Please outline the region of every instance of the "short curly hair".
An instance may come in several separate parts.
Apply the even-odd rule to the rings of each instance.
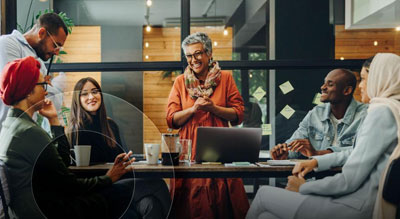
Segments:
[[[186,37],[183,41],[181,46],[184,52],[186,48],[189,45],[197,43],[201,43],[206,53],[209,55],[212,53],[212,42],[208,35],[206,33],[200,32],[196,32]]]

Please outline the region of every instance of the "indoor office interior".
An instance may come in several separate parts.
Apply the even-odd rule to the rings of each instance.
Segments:
[[[213,57],[220,65],[222,70],[231,71],[245,104],[244,122],[237,127],[257,127],[263,130],[260,159],[267,159],[269,149],[290,137],[309,110],[319,104],[320,88],[328,72],[336,68],[351,69],[359,80],[361,67],[364,60],[379,52],[384,52],[400,54],[400,27],[395,12],[400,5],[399,1],[385,1],[382,5],[374,1],[338,0],[303,1],[282,0],[66,0],[1,0],[1,34],[10,34],[14,28],[22,32],[29,30],[35,17],[46,10],[65,13],[73,24],[72,30],[64,46],[63,52],[47,65],[54,78],[61,83],[60,90],[62,109],[58,117],[67,124],[74,84],[81,78],[89,76],[99,81],[104,92],[108,115],[119,125],[123,142],[129,142],[129,148],[137,155],[143,154],[143,143],[161,143],[161,133],[178,132],[168,129],[166,118],[167,99],[175,79],[188,66],[181,47],[182,40],[191,33],[206,32],[212,40]],[[263,179],[246,179],[246,189],[250,197],[258,184],[274,183]],[[353,98],[360,101],[360,94],[357,88]]]

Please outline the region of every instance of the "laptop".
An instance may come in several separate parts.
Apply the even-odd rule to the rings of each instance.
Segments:
[[[223,163],[240,162],[249,162],[254,163],[258,161],[261,142],[262,132],[261,128],[238,128],[216,127],[198,127],[197,130],[196,153],[196,158],[195,156],[196,163],[207,162],[219,162]]]

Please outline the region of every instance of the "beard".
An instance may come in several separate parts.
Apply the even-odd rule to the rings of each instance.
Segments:
[[[319,100],[323,103],[326,103],[331,102],[327,99],[321,99]]]
[[[48,61],[46,60],[50,59],[46,57],[47,53],[45,51],[45,42],[44,40],[40,40],[38,44],[36,46],[32,46],[32,47],[35,51],[38,57],[44,61]]]

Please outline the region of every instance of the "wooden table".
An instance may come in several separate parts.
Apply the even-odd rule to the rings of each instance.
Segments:
[[[160,164],[156,165],[149,165],[141,163],[133,163],[134,170],[131,174],[135,177],[142,178],[256,178],[279,177],[286,177],[290,175],[293,167],[291,166],[267,166],[269,167],[253,166],[226,167],[222,164],[191,164],[190,166],[187,164],[181,164],[178,166],[164,166]],[[85,167],[70,166],[70,170],[78,176],[86,177],[105,174],[112,164],[98,164]],[[311,172],[308,176],[322,177],[335,174],[341,171],[341,168],[336,168],[331,170],[317,173]]]

